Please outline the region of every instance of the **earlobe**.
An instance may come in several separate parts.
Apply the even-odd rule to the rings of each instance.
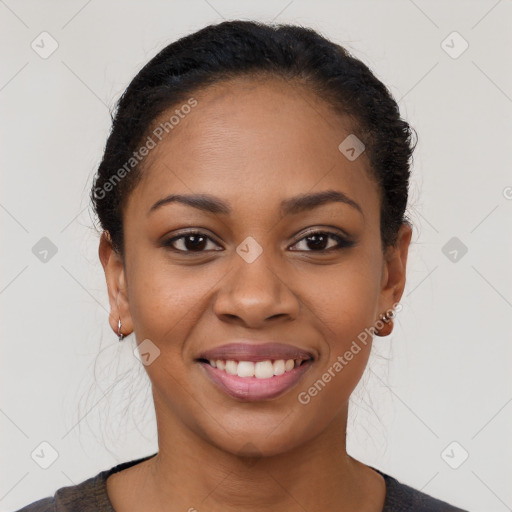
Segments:
[[[104,269],[108,292],[110,308],[109,323],[113,331],[118,335],[120,320],[122,325],[122,333],[125,337],[133,330],[131,314],[130,313],[127,291],[125,271],[122,257],[113,247],[109,232],[105,230],[101,236],[98,253],[100,261]]]

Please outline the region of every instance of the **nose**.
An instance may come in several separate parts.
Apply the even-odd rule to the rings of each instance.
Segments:
[[[235,323],[252,328],[258,328],[263,326],[271,320],[291,321],[297,317],[300,306],[299,301],[291,289],[287,279],[282,270],[282,266],[271,265],[270,258],[266,258],[265,251],[255,260],[250,263],[236,255],[233,269],[222,282],[222,286],[216,296],[214,304],[214,311],[221,320]]]

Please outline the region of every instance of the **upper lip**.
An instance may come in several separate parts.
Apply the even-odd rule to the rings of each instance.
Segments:
[[[270,342],[261,344],[242,342],[236,342],[209,349],[201,353],[198,359],[215,360],[225,360],[248,361],[256,362],[267,360],[287,360],[291,359],[298,360],[306,360],[313,359],[313,355],[309,352],[294,346],[281,343]]]

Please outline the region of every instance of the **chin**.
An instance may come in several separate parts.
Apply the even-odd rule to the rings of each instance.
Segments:
[[[237,422],[235,418],[228,422],[224,422],[219,425],[209,425],[200,435],[211,445],[229,454],[253,459],[276,456],[299,449],[305,445],[310,440],[321,433],[323,426],[320,421],[310,421],[304,418],[300,419],[293,414],[284,411],[279,417],[273,418],[271,414],[257,418],[251,415],[245,416]]]

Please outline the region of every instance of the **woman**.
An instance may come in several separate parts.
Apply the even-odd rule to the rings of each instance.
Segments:
[[[105,272],[111,309],[110,324],[120,340],[134,332],[142,361],[151,381],[158,428],[158,453],[117,466],[26,507],[21,511],[228,511],[235,510],[340,511],[453,511],[462,510],[423,493],[346,454],[346,430],[349,398],[365,370],[374,336],[388,336],[405,285],[407,255],[413,229],[405,216],[412,150],[412,132],[385,86],[359,60],[312,30],[294,26],[271,26],[253,22],[231,21],[205,28],[166,47],[139,72],[121,97],[91,195],[102,229],[99,254]]]

